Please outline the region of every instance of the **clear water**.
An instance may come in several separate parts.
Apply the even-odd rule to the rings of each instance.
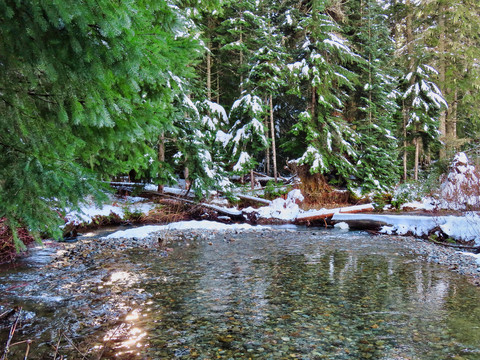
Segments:
[[[42,285],[25,290],[26,297],[5,297],[0,304],[21,305],[35,316],[33,323],[18,333],[16,341],[35,338],[29,358],[53,358],[54,348],[61,330],[71,335],[60,338],[59,354],[67,354],[69,359],[79,358],[100,359],[386,359],[480,359],[480,290],[457,275],[439,266],[422,262],[404,249],[401,241],[354,232],[317,231],[294,232],[280,231],[260,234],[219,235],[212,239],[199,241],[186,240],[174,245],[168,256],[158,250],[136,249],[115,253],[110,251],[77,273],[52,271],[55,282],[48,282],[44,274],[51,299],[38,298]],[[35,271],[13,270],[5,273],[0,283],[5,286],[35,279],[39,272],[36,266]],[[23,358],[25,347],[13,347],[9,359]],[[95,317],[104,306],[109,307],[111,319]],[[78,290],[69,292],[69,298],[57,300],[55,296],[63,297],[68,286]],[[4,342],[9,329],[3,329],[0,338]]]

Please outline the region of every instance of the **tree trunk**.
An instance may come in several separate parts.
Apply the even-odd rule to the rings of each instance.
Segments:
[[[313,121],[315,119],[316,111],[316,88],[314,87],[312,87],[311,92],[312,90],[311,97],[311,115]]]
[[[240,65],[239,63],[240,79],[240,94],[244,93],[243,92],[243,75],[242,71],[243,63],[243,56],[244,58],[243,50],[240,50],[239,59]],[[243,39],[242,28],[240,28],[240,36],[239,43],[242,44],[243,44]]]
[[[158,155],[158,160],[160,163],[160,170],[163,166],[163,164],[165,160],[165,140],[164,133],[163,130],[159,136]],[[164,192],[164,184],[158,184],[157,190],[160,194]]]
[[[189,170],[188,166],[185,166],[184,169],[185,188],[188,192],[190,190],[191,186],[191,182],[189,176]]]
[[[252,193],[253,193],[255,186],[255,182],[254,171],[252,168],[250,171],[250,177],[251,187]]]
[[[408,172],[407,161],[408,160],[407,147],[408,143],[407,142],[407,131],[408,111],[404,102],[403,103],[403,109],[402,113],[403,117],[403,165],[403,180],[406,181],[407,179]]]
[[[211,70],[212,64],[211,53],[210,48],[211,50],[211,43],[212,42],[208,41],[207,46],[206,67],[206,74],[207,98],[210,102],[212,99],[212,80],[211,75],[212,77]]]
[[[216,75],[216,103],[219,104],[220,104],[220,72],[217,68]]]
[[[405,32],[407,53],[408,67],[408,72],[413,72],[415,64],[414,53],[414,49],[412,23],[412,13],[411,4],[410,0],[406,0],[406,7],[407,11],[406,20]],[[403,124],[404,146],[403,162],[404,172],[404,181],[408,180],[407,179],[407,143],[407,127],[411,109],[409,105],[408,105],[403,102]],[[410,82],[410,85],[412,85],[415,79],[412,75]]]
[[[273,169],[274,175],[274,180],[276,184],[277,182],[277,170],[276,151],[275,130],[273,112],[273,98],[271,93],[269,97],[270,111],[270,124],[271,130],[272,150]]]
[[[446,69],[445,46],[446,37],[445,34],[445,15],[446,9],[443,5],[440,12],[439,23],[439,27],[440,31],[438,52],[439,52],[439,77],[440,89],[444,97],[446,94]],[[440,159],[446,159],[446,146],[447,136],[446,127],[447,109],[444,109],[440,115],[440,122],[439,126],[440,138],[444,145],[440,147],[439,155]]]
[[[418,137],[416,137],[414,141],[415,145],[415,163],[414,180],[418,182],[419,163],[420,147],[420,138]]]
[[[269,177],[271,173],[270,164],[270,145],[268,145],[265,151],[266,155],[266,173]],[[265,126],[267,130],[266,134],[268,137],[269,124],[269,120],[267,115],[265,118]],[[265,102],[267,105],[268,101],[268,98],[265,98]]]
[[[452,122],[451,126],[452,130],[452,136],[454,140],[457,140],[457,130],[458,110],[458,89],[455,85],[454,98],[452,106]]]
[[[457,130],[457,118],[458,114],[457,113],[458,109],[457,105],[458,99],[458,90],[456,87],[453,91],[453,100],[448,113],[446,124],[447,144],[447,150],[456,150]]]

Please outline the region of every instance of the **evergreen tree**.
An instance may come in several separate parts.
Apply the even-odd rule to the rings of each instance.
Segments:
[[[480,55],[480,45],[478,35],[480,31],[480,19],[478,15],[480,11],[480,3],[470,0],[460,1],[443,0],[435,2],[424,2],[418,12],[418,16],[421,21],[420,32],[426,50],[431,53],[432,63],[439,72],[435,79],[443,95],[451,106],[443,110],[440,119],[441,140],[445,145],[445,151],[441,151],[441,157],[445,157],[448,151],[450,155],[464,143],[478,137],[480,126],[478,106],[479,101],[477,89],[480,85],[480,69],[476,64]]]
[[[326,2],[318,0],[312,2],[312,7],[298,23],[297,28],[300,33],[304,35],[301,41],[297,43],[296,52],[296,62],[288,65],[298,94],[302,97],[308,108],[299,115],[298,123],[293,127],[293,132],[301,142],[300,146],[304,148],[304,153],[298,160],[298,164],[309,164],[311,173],[328,173],[337,177],[345,183],[350,183],[351,175],[356,175],[355,162],[358,155],[355,150],[354,144],[358,140],[358,136],[348,123],[344,115],[345,101],[348,97],[346,91],[354,88],[355,74],[346,68],[346,64],[362,60],[352,51],[347,42],[341,35],[341,30],[331,17],[326,14]]]
[[[229,133],[230,141],[230,147],[234,162],[233,171],[241,175],[253,170],[258,163],[256,158],[259,153],[267,147],[268,143],[266,135],[266,130],[262,121],[264,114],[262,100],[257,96],[249,94],[245,94],[233,104],[230,114],[230,120],[233,124]]]
[[[395,78],[395,72],[391,65],[394,49],[394,45],[383,9],[377,1],[366,1],[349,1],[347,11],[348,20],[344,28],[347,32],[351,42],[355,47],[355,51],[363,57],[365,61],[355,63],[356,67],[354,71],[359,75],[359,83],[356,87],[347,105],[347,113],[360,138],[355,144],[355,148],[359,156],[356,166],[357,170],[357,178],[364,191],[389,188],[396,184],[399,178],[397,159],[398,155],[398,141],[393,135],[395,131],[394,115],[397,111],[396,96],[397,82]]]
[[[223,59],[221,72],[224,78],[223,85],[226,90],[225,99],[222,103],[229,106],[242,95],[244,88],[244,82],[247,69],[247,63],[255,43],[255,21],[257,17],[253,13],[256,7],[256,2],[252,0],[248,0],[237,2],[228,0],[223,5],[223,19],[217,28],[217,40],[220,44],[219,57]]]
[[[248,89],[261,98],[264,98],[269,113],[265,128],[270,129],[270,135],[271,145],[267,148],[266,157],[266,165],[267,173],[270,173],[270,147],[272,151],[273,176],[277,181],[276,130],[276,126],[274,118],[274,99],[286,86],[286,75],[287,68],[285,64],[288,55],[284,46],[283,36],[273,23],[273,15],[271,12],[264,14],[259,14],[256,21],[257,27],[257,39],[262,46],[255,51],[250,59],[248,75],[245,85]]]
[[[429,78],[431,74],[438,74],[436,70],[430,66],[426,65],[418,65],[413,72],[408,73],[403,80],[403,86],[406,87],[402,95],[403,102],[410,110],[406,128],[407,134],[411,139],[415,145],[415,172],[414,179],[418,180],[419,161],[420,151],[422,146],[428,149],[428,145],[439,138],[438,121],[441,109],[449,107],[437,85]]]
[[[69,0],[49,2],[7,0],[0,4],[0,115],[0,217],[6,217],[13,228],[21,223],[33,231],[55,233],[61,220],[55,209],[74,207],[88,194],[100,196],[98,179],[95,173],[102,175],[108,181],[108,175],[149,167],[151,158],[157,155],[153,145],[157,143],[160,132],[171,124],[169,116],[179,77],[189,76],[191,60],[200,50],[185,17],[180,16],[180,10],[167,1],[127,1],[113,3],[109,1],[99,0],[94,4]]]

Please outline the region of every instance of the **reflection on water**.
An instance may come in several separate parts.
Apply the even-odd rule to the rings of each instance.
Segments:
[[[400,243],[359,233],[311,232],[305,231],[300,233],[280,232],[235,235],[235,241],[226,242],[222,234],[214,238],[211,245],[206,242],[194,242],[189,246],[177,245],[167,258],[146,250],[130,250],[110,264],[112,269],[100,284],[90,279],[94,291],[111,291],[119,308],[129,309],[116,323],[80,330],[76,343],[82,343],[91,358],[146,359],[423,359],[480,359],[480,291],[441,267],[424,263],[411,256],[405,255]],[[77,321],[83,321],[74,308],[78,303],[74,300],[64,304],[66,311],[61,314],[66,322],[74,313]],[[64,353],[70,351],[69,358],[82,358],[76,351],[65,348]],[[37,355],[39,359],[51,350],[40,346]],[[86,270],[84,276],[92,276],[96,272]],[[31,336],[27,330],[18,338]],[[49,321],[45,314],[37,321]],[[96,267],[105,266],[99,258]],[[91,306],[96,302],[90,298]]]

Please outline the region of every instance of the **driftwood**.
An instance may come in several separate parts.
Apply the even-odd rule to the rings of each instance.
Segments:
[[[319,220],[331,219],[334,215],[339,213],[348,214],[370,212],[374,210],[373,204],[367,204],[365,205],[361,205],[346,207],[330,209],[324,209],[316,211],[306,213],[302,214],[297,217],[295,222],[300,224],[303,223],[309,223],[314,221]]]
[[[18,313],[16,318],[10,329],[9,334],[4,350],[3,354],[0,359],[0,360],[4,360],[7,359],[7,356],[10,349],[10,345],[12,340],[18,324],[22,313],[22,307],[18,308]]]
[[[243,200],[246,200],[253,201],[268,205],[271,205],[272,202],[269,200],[253,196],[237,194],[235,194],[235,196]]]
[[[428,240],[438,245],[441,245],[446,247],[450,247],[458,249],[460,249],[468,251],[475,253],[480,253],[480,246],[471,246],[458,244],[446,243],[434,240],[435,239],[429,238]]]
[[[145,191],[144,193],[165,198],[172,199],[184,203],[195,206],[202,207],[208,209],[213,210],[220,214],[228,216],[234,220],[246,220],[243,216],[243,212],[239,210],[233,209],[229,209],[218,206],[212,204],[202,203],[198,203],[188,199],[181,197],[158,192],[154,191]]]

